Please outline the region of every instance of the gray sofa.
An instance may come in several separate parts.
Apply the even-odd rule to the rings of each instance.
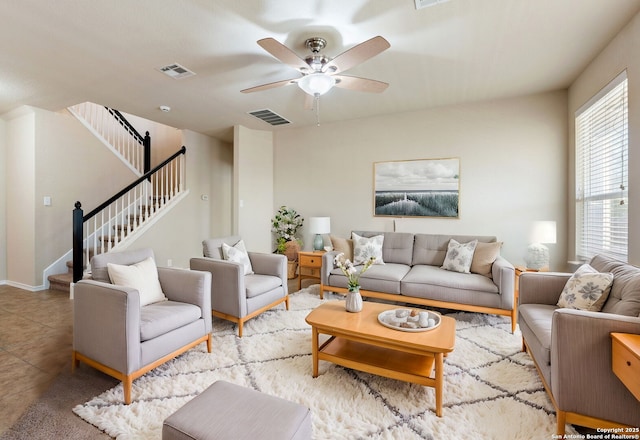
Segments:
[[[510,316],[512,324],[512,332],[516,327],[517,312],[514,297],[515,270],[513,265],[499,255],[492,264],[488,276],[472,273],[460,273],[442,269],[450,239],[465,243],[475,239],[483,243],[496,243],[496,236],[484,236],[419,234],[396,232],[353,231],[364,238],[384,234],[383,249],[384,265],[374,265],[360,277],[361,295],[365,297],[459,310]],[[321,275],[321,299],[325,291],[347,293],[347,279],[333,261],[339,251],[331,251],[324,254]]]
[[[603,256],[595,256],[589,264],[599,272],[613,273],[613,281],[609,295],[601,311],[586,311],[569,308],[561,308],[556,305],[565,286],[572,273],[532,272],[523,273],[519,279],[519,322],[523,338],[523,349],[527,350],[533,359],[557,413],[557,434],[564,434],[566,423],[597,428],[604,428],[624,425],[640,427],[640,403],[615,375],[612,370],[612,332],[640,334],[640,268]]]

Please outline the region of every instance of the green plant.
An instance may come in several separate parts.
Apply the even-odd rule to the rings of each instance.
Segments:
[[[286,243],[292,241],[298,241],[302,246],[302,243],[300,239],[295,236],[297,232],[303,224],[304,220],[294,209],[282,205],[272,220],[272,230],[276,235],[276,248],[275,253],[284,254],[286,249]]]

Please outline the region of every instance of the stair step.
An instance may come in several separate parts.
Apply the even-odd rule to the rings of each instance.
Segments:
[[[70,292],[70,285],[73,281],[73,273],[64,273],[62,274],[49,275],[48,279],[50,284],[49,289],[54,290],[65,292]]]

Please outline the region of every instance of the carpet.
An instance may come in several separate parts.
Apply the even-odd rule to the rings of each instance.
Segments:
[[[281,306],[247,322],[243,338],[236,338],[235,327],[231,322],[214,319],[213,354],[207,354],[204,343],[134,381],[132,393],[133,403],[127,406],[122,403],[122,388],[121,384],[72,409],[80,417],[117,439],[160,439],[163,420],[217,380],[225,380],[299,403],[312,409],[314,439],[447,439],[451,438],[514,439],[549,439],[555,431],[555,413],[529,356],[521,351],[521,335],[510,333],[510,321],[504,317],[466,312],[450,313],[456,320],[456,344],[454,352],[445,358],[445,373],[443,417],[434,416],[435,396],[432,388],[402,382],[352,370],[320,361],[319,378],[312,378],[311,331],[304,319],[309,312],[320,303],[318,286],[314,285],[291,295],[289,312]],[[568,425],[567,434],[576,433]]]

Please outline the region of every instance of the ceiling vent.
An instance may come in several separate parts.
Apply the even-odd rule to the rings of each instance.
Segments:
[[[268,109],[258,110],[249,112],[249,114],[263,121],[268,123],[273,126],[285,125],[291,123],[291,122],[279,115],[272,111]]]
[[[420,9],[439,4],[444,3],[450,1],[448,0],[415,0],[415,5],[416,9]]]
[[[174,79],[181,79],[193,76],[196,74],[194,72],[179,64],[175,63],[170,65],[169,65],[158,68],[159,71]]]

